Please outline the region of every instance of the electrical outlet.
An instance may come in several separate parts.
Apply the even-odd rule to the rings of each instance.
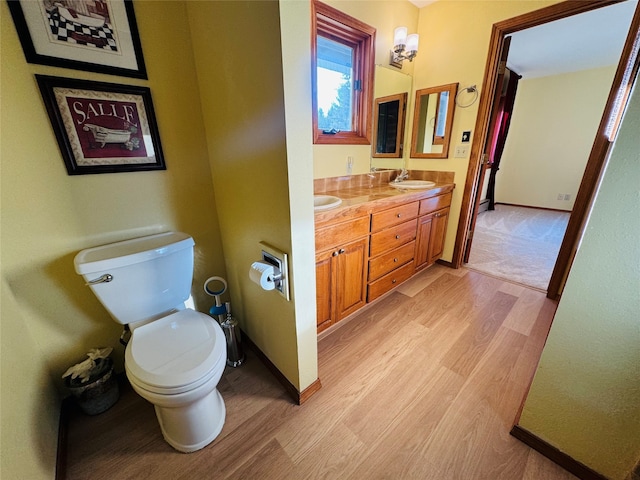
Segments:
[[[456,145],[454,157],[457,158],[467,158],[467,156],[469,152],[469,146],[467,145],[458,145],[457,147]]]
[[[352,173],[353,167],[353,158],[352,156],[348,156],[347,158],[346,173],[350,175]]]
[[[564,194],[560,193],[559,193],[557,197],[557,200],[562,201],[564,198]]]
[[[564,201],[569,201],[570,199],[570,194],[564,194]]]

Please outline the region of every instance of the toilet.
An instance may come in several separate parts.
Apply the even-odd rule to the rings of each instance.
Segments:
[[[181,452],[193,452],[211,443],[221,432],[225,419],[225,406],[217,386],[226,365],[226,339],[221,327],[214,319],[189,307],[194,263],[194,241],[189,235],[178,232],[168,232],[90,248],[79,252],[74,259],[75,268],[116,322],[130,327],[131,336],[125,351],[125,372],[134,390],[142,397],[154,405],[163,436],[172,447]]]

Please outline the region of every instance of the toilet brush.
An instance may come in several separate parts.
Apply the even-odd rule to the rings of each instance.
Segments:
[[[209,295],[215,297],[215,305],[210,308],[209,313],[211,315],[218,318],[218,321],[221,325],[225,318],[225,313],[227,312],[224,305],[222,303],[220,297],[227,289],[227,283],[225,279],[219,276],[215,276],[207,279],[204,284],[204,291]],[[208,285],[213,282],[218,281],[224,286],[219,290],[212,290]]]

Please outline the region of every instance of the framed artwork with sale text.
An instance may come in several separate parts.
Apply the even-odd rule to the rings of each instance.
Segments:
[[[150,89],[146,87],[124,85],[48,76],[35,75],[61,152],[69,175],[105,173],[166,169],[156,122]]]

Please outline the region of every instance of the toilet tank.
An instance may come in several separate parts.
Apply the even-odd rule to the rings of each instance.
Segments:
[[[194,261],[193,249],[194,241],[189,235],[178,232],[168,232],[86,249],[78,253],[74,260],[76,272],[82,276],[100,301],[118,323],[123,324],[134,323],[156,317],[166,312],[184,307],[184,302],[189,298],[191,289]],[[111,281],[99,281],[103,276],[107,277],[111,275]]]

